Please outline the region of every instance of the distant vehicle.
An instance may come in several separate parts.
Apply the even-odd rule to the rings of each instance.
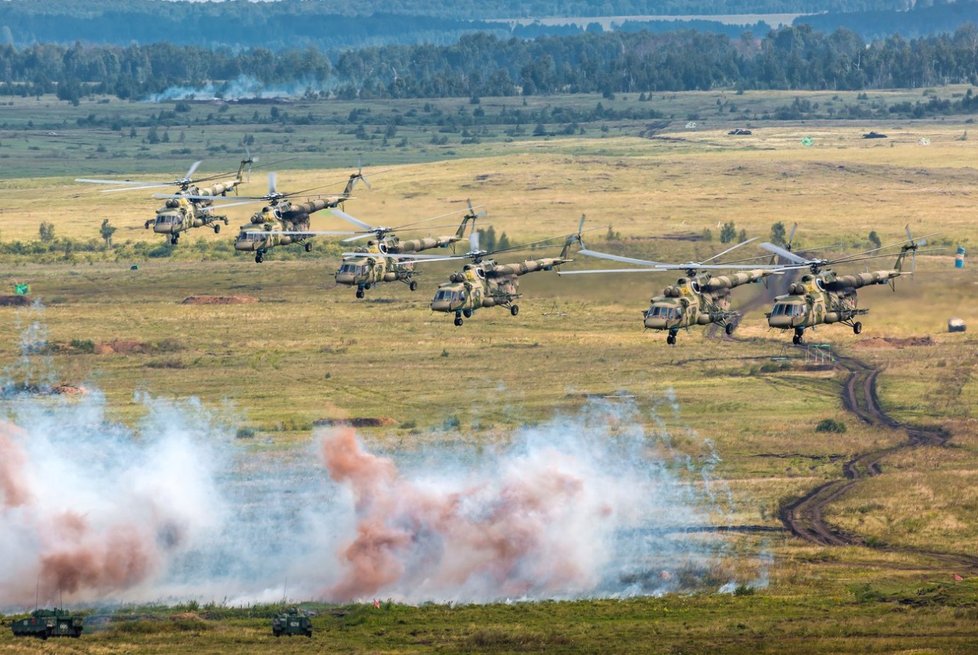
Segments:
[[[302,635],[312,638],[312,624],[311,619],[297,608],[293,607],[288,609],[287,611],[274,617],[272,623],[272,630],[275,637],[298,635]]]
[[[887,134],[880,133],[873,131],[863,134],[863,139],[875,139],[888,138]]]
[[[68,637],[77,638],[81,636],[83,629],[83,619],[79,617],[72,617],[69,611],[61,609],[39,609],[32,612],[30,617],[14,621],[11,626],[14,636],[31,636],[43,639],[51,637]]]
[[[752,135],[752,130],[748,129],[740,128],[735,128],[735,129],[728,131],[728,135],[742,136],[745,135]]]

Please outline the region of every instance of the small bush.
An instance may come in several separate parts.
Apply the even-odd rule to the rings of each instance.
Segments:
[[[95,345],[92,340],[73,339],[70,343],[71,348],[76,352],[89,354],[94,353]]]
[[[844,423],[827,417],[818,423],[815,429],[816,432],[845,433],[846,431],[846,427]]]

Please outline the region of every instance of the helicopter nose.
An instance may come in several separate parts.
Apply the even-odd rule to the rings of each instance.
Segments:
[[[335,275],[335,280],[337,284],[351,285],[356,283],[356,277],[354,274],[337,272]]]
[[[793,317],[785,315],[779,315],[775,316],[770,316],[768,319],[769,327],[776,328],[787,329],[793,327],[792,322]]]
[[[645,328],[656,329],[667,329],[668,327],[666,319],[658,317],[646,317],[644,322]]]

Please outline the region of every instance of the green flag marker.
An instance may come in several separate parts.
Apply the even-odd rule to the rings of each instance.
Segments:
[[[24,284],[16,283],[13,288],[16,295],[21,295],[21,296],[29,294],[30,290],[29,284]]]
[[[814,143],[814,140],[809,136],[805,136],[801,141],[802,145],[807,147],[811,147]]]

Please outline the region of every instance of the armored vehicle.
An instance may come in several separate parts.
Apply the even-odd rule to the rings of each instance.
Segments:
[[[51,610],[40,609],[32,612],[30,617],[14,621],[11,626],[14,636],[32,636],[44,639],[49,637],[66,636],[76,638],[81,636],[83,629],[83,619],[79,617],[72,617],[68,610],[56,609]]]
[[[312,638],[312,623],[309,617],[298,609],[293,607],[273,618],[272,626],[272,630],[275,637],[298,635],[303,635]]]

